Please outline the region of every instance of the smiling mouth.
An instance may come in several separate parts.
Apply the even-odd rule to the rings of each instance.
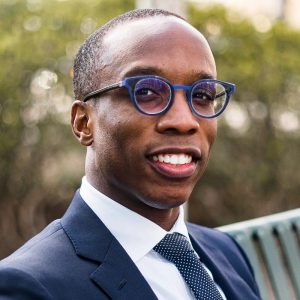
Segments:
[[[153,154],[152,159],[154,162],[158,162],[167,163],[173,165],[181,165],[188,164],[192,162],[192,156],[187,154],[160,154],[158,155],[154,155]]]
[[[183,153],[158,153],[149,157],[150,162],[155,171],[159,173],[165,177],[173,178],[182,179],[192,176],[196,171],[197,164],[199,159],[194,158],[191,154]]]

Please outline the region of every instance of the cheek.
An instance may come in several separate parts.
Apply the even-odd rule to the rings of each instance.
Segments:
[[[210,155],[212,148],[214,142],[217,134],[217,122],[214,120],[205,120],[204,124],[201,125],[203,135],[202,136],[201,140],[202,140],[201,146],[202,150],[203,159],[201,162],[201,166],[199,170],[198,178],[197,180],[202,177],[203,174],[207,167],[209,160]]]
[[[110,145],[114,143],[121,142],[124,132],[127,127],[128,121],[127,117],[130,113],[129,109],[124,108],[120,108],[125,106],[121,104],[124,101],[120,101],[119,105],[117,105],[116,101],[111,101],[108,99],[102,99],[97,108],[97,114],[94,115],[94,120],[96,120],[94,128],[95,140],[96,144],[100,140],[104,148],[108,144]]]
[[[213,119],[214,120],[204,120],[200,126],[202,130],[203,134],[204,137],[205,135],[205,139],[202,139],[207,141],[207,149],[209,153],[216,138],[217,132],[217,121]]]
[[[118,103],[118,107],[114,107],[113,102],[106,106],[105,103],[100,108],[101,111],[98,114],[97,124],[95,130],[95,146],[97,147],[97,151],[102,158],[109,158],[111,165],[119,164],[127,164],[134,160],[135,157],[139,156],[143,148],[143,144],[147,139],[147,133],[149,130],[149,124],[145,126],[145,117],[136,112],[133,107],[128,107],[132,103]]]
[[[216,138],[217,134],[217,122],[216,120],[212,120],[211,122],[210,129],[208,131],[208,139],[211,146],[212,146]]]

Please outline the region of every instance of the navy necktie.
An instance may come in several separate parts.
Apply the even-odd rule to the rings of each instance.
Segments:
[[[171,234],[167,234],[153,249],[158,253],[171,262],[174,263],[188,285],[194,294],[197,300],[223,300],[223,299],[214,282],[205,269],[197,256],[191,246],[188,240],[182,235],[178,233]]]

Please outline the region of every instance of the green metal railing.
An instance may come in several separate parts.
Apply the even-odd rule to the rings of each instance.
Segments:
[[[268,216],[251,220],[220,227],[218,229],[231,235],[242,247],[250,259],[261,294],[263,300],[300,300],[300,209],[296,209]]]

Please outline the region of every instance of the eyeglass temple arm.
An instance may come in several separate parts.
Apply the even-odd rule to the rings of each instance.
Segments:
[[[226,95],[226,91],[224,91],[218,94],[216,94],[215,98],[222,97],[225,93]]]
[[[100,89],[94,91],[88,94],[83,98],[83,102],[85,102],[92,98],[93,97],[97,95],[99,95],[105,92],[107,92],[111,90],[115,89],[122,86],[122,80],[121,82],[110,85]]]
[[[230,91],[225,90],[223,91],[218,94],[217,94],[215,98],[221,97],[226,94],[230,94],[233,92],[229,90]]]

